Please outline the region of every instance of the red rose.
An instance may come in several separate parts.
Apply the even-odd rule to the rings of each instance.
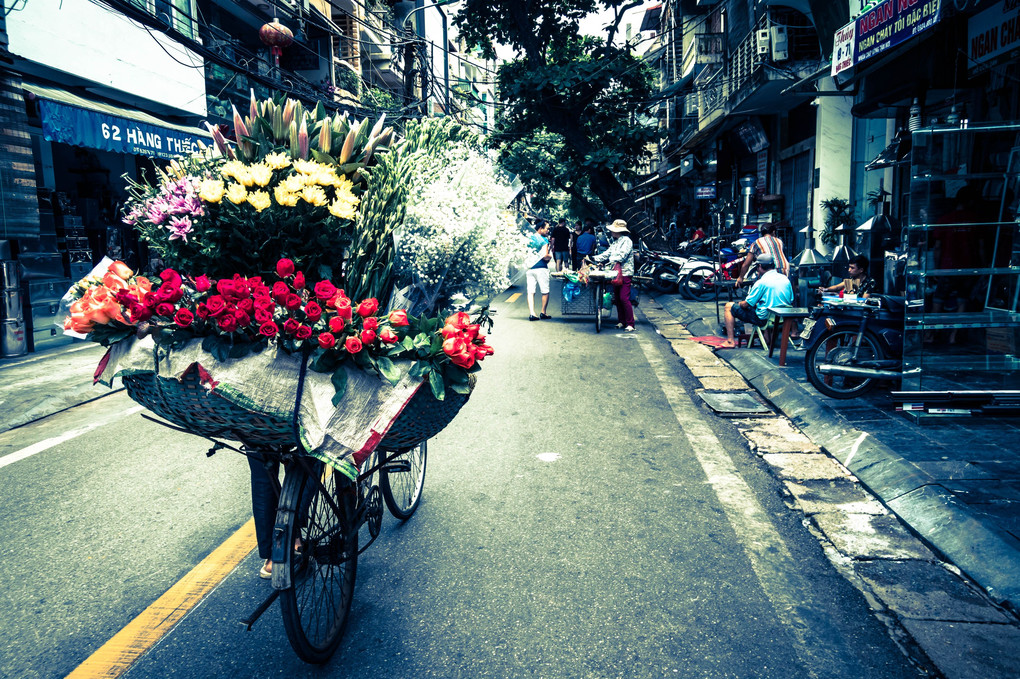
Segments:
[[[263,309],[254,309],[254,317],[257,322],[261,324],[271,321],[273,317],[272,313]]]
[[[294,274],[295,268],[294,262],[290,259],[282,258],[276,263],[276,272],[280,278],[285,278]]]
[[[477,324],[468,324],[465,329],[466,338],[470,341],[475,339],[478,335],[481,327]]]
[[[215,317],[220,315],[226,310],[226,301],[222,296],[214,295],[207,299],[205,303],[210,315]]]
[[[364,319],[363,324],[363,328],[367,330],[377,330],[379,325],[379,320],[375,317],[369,317]]]
[[[462,330],[465,329],[470,322],[470,316],[465,312],[458,312],[448,317],[445,322],[446,325],[451,325],[458,329]]]
[[[363,344],[370,344],[375,341],[377,335],[374,330],[363,330],[360,335],[360,338]]]
[[[239,275],[236,274],[228,289],[227,297],[240,301],[250,297],[250,292],[246,280]]]
[[[237,329],[238,325],[236,317],[232,314],[228,313],[224,313],[218,317],[217,321],[219,328],[225,332],[232,332]]]
[[[244,311],[249,313],[254,310],[254,300],[251,298],[246,298],[240,300],[237,305],[237,308]]]
[[[365,317],[373,316],[378,311],[378,300],[374,298],[369,298],[362,301],[358,306],[356,310],[360,316]]]
[[[261,296],[256,298],[252,301],[253,307],[260,310],[266,311],[271,313],[275,310],[276,304],[273,299],[267,296]]]
[[[284,305],[288,310],[295,310],[301,307],[301,298],[297,295],[292,293],[287,295]]]
[[[199,319],[205,319],[209,317],[210,313],[205,303],[201,303],[196,307],[195,314]]]
[[[246,279],[246,283],[249,289],[253,295],[262,287],[262,280],[260,276],[257,276]]]
[[[340,332],[344,329],[345,323],[344,319],[338,316],[334,316],[329,319],[329,327],[332,332]]]
[[[183,294],[179,287],[175,287],[169,284],[164,284],[154,292],[158,302],[173,302],[178,300]]]
[[[294,275],[293,286],[296,289],[303,289],[306,284],[304,273],[299,271]]]
[[[456,337],[460,337],[462,333],[461,330],[452,325],[448,324],[442,328],[441,333],[444,339],[448,339]]]
[[[273,321],[268,321],[261,324],[259,331],[260,335],[271,338],[276,336],[278,329],[277,325]]]
[[[178,309],[174,317],[174,321],[178,326],[183,328],[188,327],[194,322],[194,314],[189,310],[185,308]]]
[[[321,300],[329,300],[333,298],[337,291],[334,285],[329,280],[323,280],[315,284],[314,289],[315,297]]]
[[[465,344],[464,340],[459,337],[450,337],[444,341],[442,346],[443,350],[448,356],[452,356],[456,354],[460,353],[464,350]]]
[[[251,323],[251,317],[246,311],[239,309],[235,309],[233,314],[237,323],[238,327],[243,328],[247,326]]]
[[[348,352],[352,354],[356,354],[362,350],[362,342],[357,338],[352,336],[347,338],[345,342],[345,347]]]
[[[182,284],[182,278],[176,271],[170,268],[168,268],[159,274],[160,281],[165,285],[169,284],[174,288],[180,288]]]
[[[351,305],[350,300],[342,296],[335,301],[335,306],[338,316],[346,320],[350,320],[352,318],[353,312]]]
[[[130,312],[129,310],[131,321],[134,323],[139,323],[147,321],[151,318],[152,314],[151,310],[143,304],[138,303],[130,305]]]
[[[453,364],[466,369],[471,368],[474,364],[475,358],[472,352],[463,352],[450,357]]]
[[[156,307],[156,315],[170,317],[175,314],[175,308],[173,304],[168,302],[160,302]]]
[[[272,295],[276,300],[281,302],[286,299],[287,295],[290,294],[290,290],[286,283],[282,281],[279,281],[273,284]]]
[[[151,291],[146,293],[145,293],[142,300],[146,306],[151,309],[155,307],[160,301],[159,297],[155,291]]]
[[[385,328],[378,334],[381,341],[385,343],[391,344],[395,343],[399,341],[399,337],[389,328]]]
[[[195,278],[195,287],[196,291],[201,292],[205,292],[211,289],[212,285],[211,281],[207,275],[203,274]]]
[[[388,319],[390,324],[396,327],[405,326],[409,325],[409,323],[406,310],[400,309],[389,312]]]
[[[302,340],[307,339],[311,337],[313,333],[312,329],[308,326],[304,325],[299,325],[295,333],[295,337]]]
[[[233,291],[234,287],[234,283],[233,279],[218,279],[215,284],[216,290],[219,295],[226,296],[230,295]]]
[[[318,303],[311,301],[305,305],[304,311],[309,321],[316,322],[322,317],[322,310]]]
[[[284,332],[291,335],[295,334],[297,330],[300,326],[300,324],[297,320],[292,318],[288,318],[284,323],[283,328]]]
[[[319,334],[317,338],[319,346],[325,349],[331,349],[335,347],[336,339],[332,333],[324,332]]]

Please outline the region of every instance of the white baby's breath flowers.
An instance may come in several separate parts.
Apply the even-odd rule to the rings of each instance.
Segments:
[[[427,300],[443,300],[459,294],[472,298],[498,294],[509,286],[508,268],[522,259],[527,246],[527,241],[506,209],[513,195],[509,183],[503,180],[490,159],[463,144],[448,150],[439,162],[421,163],[416,166],[409,183],[407,215],[399,240],[398,273],[413,283]]]

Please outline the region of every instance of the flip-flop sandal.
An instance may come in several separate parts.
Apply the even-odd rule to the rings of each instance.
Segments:
[[[259,577],[262,579],[272,579],[272,571],[267,569],[267,564],[264,562],[259,572]]]

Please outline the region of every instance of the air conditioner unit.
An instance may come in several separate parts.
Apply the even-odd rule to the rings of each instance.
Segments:
[[[770,48],[769,44],[770,40],[770,35],[768,29],[757,30],[757,55],[765,55],[769,54]]]
[[[771,56],[774,61],[783,61],[789,59],[789,48],[787,28],[784,26],[772,26],[770,29],[771,51]]]

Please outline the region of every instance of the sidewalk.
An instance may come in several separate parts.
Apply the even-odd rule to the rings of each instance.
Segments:
[[[845,466],[916,534],[982,586],[995,601],[1020,612],[1020,419],[953,418],[916,424],[896,412],[886,387],[852,400],[832,400],[817,392],[805,379],[804,352],[790,349],[785,368],[778,365],[778,350],[772,359],[761,349],[718,350],[715,355],[726,362],[817,445]],[[717,335],[716,303],[688,302],[677,295],[659,295],[656,300],[694,336]]]
[[[18,357],[0,359],[0,426],[0,433],[12,429],[91,400],[105,396],[121,389],[118,379],[113,390],[101,384],[93,385],[92,378],[96,367],[106,351],[104,347],[91,342],[77,341],[72,344]]]

